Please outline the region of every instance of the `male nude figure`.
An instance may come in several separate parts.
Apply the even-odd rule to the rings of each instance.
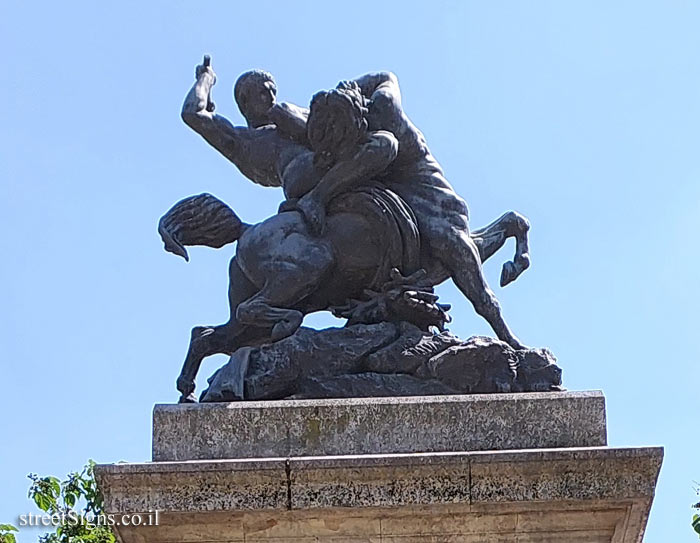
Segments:
[[[400,91],[395,75],[388,73],[369,74],[354,81],[369,102],[368,133],[359,146],[335,145],[333,137],[327,137],[310,128],[307,134],[314,153],[302,144],[305,111],[291,106],[275,108],[276,88],[259,78],[243,102],[236,97],[250,127],[235,127],[229,121],[213,112],[211,89],[217,79],[207,61],[196,69],[197,81],[186,98],[182,113],[182,119],[239,168],[241,172],[256,183],[268,186],[282,186],[291,205],[303,213],[313,231],[322,231],[326,206],[333,197],[368,179],[378,177],[409,204],[417,218],[421,235],[433,258],[446,269],[438,278],[433,278],[435,285],[450,276],[478,313],[487,320],[498,337],[515,348],[523,347],[502,318],[498,301],[483,277],[479,252],[469,233],[467,207],[445,178],[441,168],[430,152],[423,136],[406,116],[401,107]],[[270,121],[275,113],[289,122],[291,129],[287,134]],[[527,255],[522,255],[521,264],[525,269]],[[327,167],[319,169],[318,164],[326,162]],[[314,123],[323,130],[324,122]]]
[[[288,202],[294,202],[325,178],[333,186],[339,178],[352,180],[353,184],[368,180],[382,171],[395,158],[398,144],[392,134],[380,131],[370,134],[364,129],[353,135],[344,135],[345,140],[331,156],[322,149],[315,149],[314,145],[324,145],[325,137],[315,138],[313,143],[306,138],[309,111],[290,104],[275,103],[276,87],[271,75],[260,71],[247,72],[239,78],[234,92],[240,109],[248,123],[247,127],[235,126],[224,117],[215,113],[211,93],[217,78],[205,56],[205,63],[196,67],[196,82],[185,98],[181,114],[183,121],[228,159],[247,177],[256,183],[265,186],[282,187]],[[324,127],[327,123],[320,117],[315,126]],[[326,168],[319,168],[320,158],[325,158]]]
[[[392,73],[385,72],[365,75],[355,80],[368,102],[369,132],[383,130],[391,133],[398,139],[398,155],[379,178],[388,188],[400,195],[412,209],[417,219],[422,243],[428,247],[432,257],[441,263],[446,272],[442,278],[433,278],[433,284],[437,284],[449,276],[473,305],[477,313],[487,320],[499,338],[515,348],[523,347],[502,318],[498,302],[483,276],[479,251],[469,232],[467,204],[456,193],[445,177],[441,167],[431,153],[422,134],[406,115],[401,106],[401,96],[397,79]],[[354,184],[352,179],[337,178],[332,180],[322,180],[300,200],[299,206],[317,231],[322,228],[324,209],[334,196],[347,190]],[[518,254],[503,282],[507,283],[513,280],[529,266],[528,254]]]

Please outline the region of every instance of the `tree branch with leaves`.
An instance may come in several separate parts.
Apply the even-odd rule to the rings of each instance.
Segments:
[[[51,476],[27,475],[32,482],[27,494],[44,514],[61,519],[52,532],[48,532],[39,538],[39,543],[115,543],[116,539],[109,526],[97,522],[103,511],[103,501],[94,477],[94,463],[91,459],[81,471],[69,473],[63,481]],[[0,543],[16,543],[17,527],[10,524],[0,524]]]

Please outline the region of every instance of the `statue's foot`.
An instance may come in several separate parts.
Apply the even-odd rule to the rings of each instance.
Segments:
[[[513,261],[508,261],[503,266],[500,281],[500,286],[504,287],[512,282],[520,276],[530,265],[530,261],[529,256],[526,254],[518,257]]]
[[[513,281],[516,277],[515,266],[513,262],[509,261],[503,264],[502,271],[500,278],[500,286],[503,287],[507,285]]]
[[[178,403],[193,403],[185,399],[192,397],[196,402],[194,394],[195,386],[196,386],[194,380],[185,377],[181,375],[177,378],[176,386],[177,390],[182,394]]]
[[[178,401],[178,403],[197,403],[197,400],[193,392],[188,395],[181,395]]]
[[[505,342],[509,344],[513,349],[518,350],[527,350],[530,348],[519,341],[518,337],[512,336]]]

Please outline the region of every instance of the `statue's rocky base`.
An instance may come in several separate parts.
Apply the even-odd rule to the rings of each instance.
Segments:
[[[407,322],[396,323],[384,322],[379,324],[357,324],[345,327],[320,330],[301,328],[293,335],[275,343],[239,349],[226,364],[209,379],[209,387],[201,396],[201,402],[218,402],[242,400],[267,400],[289,398],[320,398],[375,397],[475,393],[529,392],[561,390],[561,372],[552,353],[546,349],[513,350],[507,343],[478,335],[463,341],[448,332],[436,334],[428,333]]]
[[[658,447],[616,448],[606,446],[604,397],[598,392],[549,392],[541,393],[352,399],[245,402],[156,406],[154,413],[154,463],[98,465],[95,472],[107,514],[158,512],[158,525],[121,525],[114,527],[122,543],[197,543],[208,542],[251,543],[441,543],[522,542],[638,543],[642,539],[664,451]]]

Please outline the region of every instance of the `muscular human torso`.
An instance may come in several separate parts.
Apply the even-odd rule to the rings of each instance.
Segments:
[[[389,166],[382,178],[391,182],[410,181],[411,176],[420,175],[443,174],[441,167],[431,153],[422,132],[412,123],[404,113],[390,110],[386,113],[392,117],[388,119],[383,115],[370,116],[370,130],[387,130],[393,133],[399,142],[397,157]]]
[[[236,166],[243,175],[257,184],[272,187],[281,187],[287,199],[300,197],[316,185],[319,177],[313,166],[313,153],[306,147],[280,134],[278,129],[273,125],[256,128],[240,127],[229,127],[225,144],[220,147],[220,152]]]
[[[444,178],[442,169],[429,150],[424,136],[406,115],[401,105],[401,98],[398,83],[394,75],[384,72],[365,74],[356,80],[368,102],[368,122],[370,131],[384,130],[392,133],[398,141],[398,154],[395,160],[391,163],[382,177],[386,182],[393,183],[409,182],[417,176],[429,176],[433,175]]]

